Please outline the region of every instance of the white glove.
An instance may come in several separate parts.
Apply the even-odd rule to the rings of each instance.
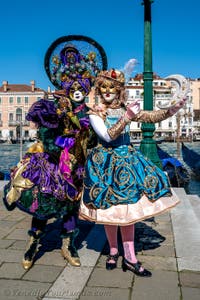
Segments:
[[[168,111],[170,114],[172,116],[177,113],[180,109],[184,107],[185,104],[187,99],[185,98],[179,101],[174,105],[169,108]]]
[[[136,101],[128,105],[127,105],[126,109],[125,118],[131,120],[132,120],[135,115],[139,113],[141,109],[140,110],[140,105],[137,99]]]

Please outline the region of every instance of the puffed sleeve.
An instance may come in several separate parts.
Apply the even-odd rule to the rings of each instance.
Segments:
[[[111,138],[108,133],[108,130],[105,124],[103,119],[99,116],[94,114],[90,114],[92,115],[89,115],[89,118],[91,125],[93,128],[95,132],[98,136],[101,139],[107,142],[111,142],[112,139]]]

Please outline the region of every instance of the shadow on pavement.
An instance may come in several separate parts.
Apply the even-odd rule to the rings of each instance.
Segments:
[[[45,231],[45,235],[41,238],[39,248],[34,260],[35,261],[42,257],[46,252],[50,252],[57,249],[60,250],[62,245],[62,240],[60,236],[61,231],[62,227],[62,223],[61,220],[57,220],[52,223],[46,225]],[[94,225],[95,224],[93,224],[89,222],[79,220],[77,226],[78,224],[79,233],[75,241],[75,245],[78,250],[82,248],[82,243]]]

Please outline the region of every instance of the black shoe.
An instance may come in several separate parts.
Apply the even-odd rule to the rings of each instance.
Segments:
[[[128,270],[139,276],[144,277],[151,277],[152,275],[153,274],[149,271],[145,269],[144,268],[141,272],[140,270],[141,266],[142,266],[140,262],[139,261],[136,263],[132,263],[128,261],[125,257],[123,257],[122,264],[122,269],[125,273]]]
[[[118,253],[114,255],[111,255],[109,254],[106,261],[106,269],[108,270],[112,270],[116,268],[117,267],[117,263],[119,255],[119,253]],[[114,260],[116,262],[109,262],[110,260]]]

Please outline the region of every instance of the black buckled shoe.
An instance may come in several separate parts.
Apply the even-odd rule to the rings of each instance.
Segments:
[[[144,277],[151,277],[152,275],[152,273],[146,269],[143,268],[142,272],[141,270],[141,266],[142,266],[141,262],[138,261],[137,263],[132,263],[128,261],[125,257],[123,257],[122,264],[122,269],[125,273],[128,270],[139,276]]]
[[[117,263],[119,255],[119,253],[118,253],[114,255],[111,255],[109,254],[106,261],[106,269],[108,270],[112,270],[116,268],[117,267]],[[114,262],[109,262],[110,260],[114,260]]]

